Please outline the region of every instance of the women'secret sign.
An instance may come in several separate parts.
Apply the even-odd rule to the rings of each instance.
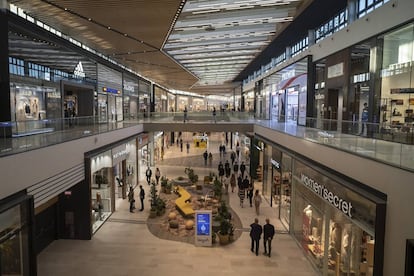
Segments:
[[[309,189],[315,193],[335,207],[351,218],[352,218],[352,212],[351,214],[352,207],[352,203],[344,200],[331,192],[325,186],[318,183],[316,181],[302,173],[301,174],[301,180],[304,185]]]

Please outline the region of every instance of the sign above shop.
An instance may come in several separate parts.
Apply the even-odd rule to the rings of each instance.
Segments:
[[[121,91],[119,90],[107,87],[104,87],[102,88],[104,92],[110,93],[113,94],[121,94]]]
[[[414,93],[414,88],[394,88],[390,90],[391,94],[409,93]]]
[[[127,159],[129,152],[130,151],[126,148],[126,144],[124,144],[122,145],[112,149],[112,161],[113,165],[114,165],[118,163],[123,160]]]
[[[272,165],[278,169],[280,168],[280,163],[277,161],[273,159],[270,160],[270,161]]]
[[[85,72],[84,72],[82,63],[79,61],[74,70],[74,76],[81,78],[85,78]]]
[[[333,65],[328,67],[327,77],[330,78],[338,77],[343,75],[344,73],[344,64],[342,61],[341,63]]]
[[[332,192],[326,187],[313,179],[302,173],[301,174],[301,180],[303,185],[312,191],[326,201],[336,208],[341,211],[346,215],[352,218],[352,203],[345,200],[345,199],[341,198]]]

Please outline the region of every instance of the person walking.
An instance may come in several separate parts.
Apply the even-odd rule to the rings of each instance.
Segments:
[[[149,186],[150,184],[151,179],[152,175],[152,171],[148,165],[148,167],[146,171],[146,179]]]
[[[238,174],[239,169],[239,165],[237,161],[236,160],[233,166],[233,170],[236,175]]]
[[[214,123],[216,123],[216,109],[217,108],[213,107],[213,111],[212,111]]]
[[[209,166],[212,166],[213,156],[211,152],[208,154]]]
[[[255,192],[254,199],[253,199],[255,207],[256,213],[258,215],[260,215],[260,206],[262,201],[261,196],[259,193],[259,190],[256,190]]]
[[[184,124],[187,120],[188,122],[188,116],[187,118],[188,111],[186,106],[185,105],[184,112]]]
[[[225,188],[225,194],[228,194],[229,186],[229,179],[226,175],[223,179],[223,183]]]
[[[246,170],[246,167],[243,161],[240,166],[240,171],[242,175],[243,178],[244,176],[244,174]]]
[[[238,194],[240,202],[240,205],[243,209],[243,205],[245,196],[245,188],[244,190],[242,185],[239,186]]]
[[[157,186],[159,184],[159,180],[161,175],[159,168],[157,166],[155,174],[156,182]]]
[[[224,175],[225,171],[224,172],[224,167],[221,161],[220,160],[218,167],[218,173],[220,177],[221,180]]]
[[[231,160],[232,164],[233,166],[236,158],[236,154],[233,150],[230,155]]]
[[[234,189],[236,185],[236,180],[235,175],[233,172],[230,178],[230,183],[232,194],[234,191]]]
[[[203,154],[204,161],[205,167],[207,164],[208,154],[207,149]]]
[[[263,227],[264,248],[264,254],[268,256],[269,257],[271,257],[271,247],[272,241],[275,234],[275,229],[274,227],[270,222],[269,218],[266,218],[266,223]]]
[[[250,232],[251,242],[251,252],[254,252],[258,257],[259,246],[259,242],[261,237],[262,231],[262,227],[258,222],[258,218],[255,218],[254,223],[253,222],[250,226],[251,228]]]
[[[140,211],[143,211],[144,210],[144,206],[145,192],[141,184],[140,186],[140,192],[139,194],[141,203],[141,207]]]
[[[248,183],[247,177],[247,175],[244,181],[246,181],[247,179],[248,184],[243,184],[243,186],[247,185],[248,189],[247,187],[247,196],[249,200],[250,207],[254,206],[253,205],[253,198],[254,188],[253,183],[249,182]]]
[[[134,194],[134,190],[132,186],[131,185],[128,195],[128,200],[130,205],[129,206],[129,210],[132,214],[134,211],[133,211],[135,208],[135,203]]]
[[[180,149],[182,153],[183,151],[183,139],[180,139]]]
[[[189,142],[186,143],[187,154],[189,154],[190,146]]]
[[[229,179],[231,171],[230,164],[228,160],[227,159],[224,165],[225,169],[225,173],[226,177],[228,177]]]

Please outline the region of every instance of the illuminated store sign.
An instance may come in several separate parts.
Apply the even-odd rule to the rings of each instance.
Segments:
[[[83,66],[81,62],[78,62],[78,63],[75,68],[74,71],[74,76],[82,78],[85,78],[85,73],[83,69]]]
[[[104,92],[110,93],[113,94],[121,94],[121,91],[119,90],[107,87],[104,87],[102,88]]]
[[[121,161],[126,159],[129,153],[129,150],[127,149],[125,144],[120,146],[119,146],[113,149],[112,150],[112,163],[115,164],[119,163]]]
[[[301,174],[301,180],[304,185],[305,186],[312,191],[318,195],[323,199],[328,202],[336,208],[351,218],[352,218],[352,203],[345,200],[336,195],[332,192],[326,187],[324,185],[320,184],[313,179],[302,173]]]
[[[278,169],[280,168],[280,163],[277,161],[273,159],[270,160],[270,161],[272,165]]]

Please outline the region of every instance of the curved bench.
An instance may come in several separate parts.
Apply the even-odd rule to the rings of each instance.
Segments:
[[[191,195],[187,190],[180,186],[176,186],[174,190],[180,197],[179,198],[175,200],[176,208],[185,216],[193,216],[195,212],[192,206],[189,202],[191,198]]]

